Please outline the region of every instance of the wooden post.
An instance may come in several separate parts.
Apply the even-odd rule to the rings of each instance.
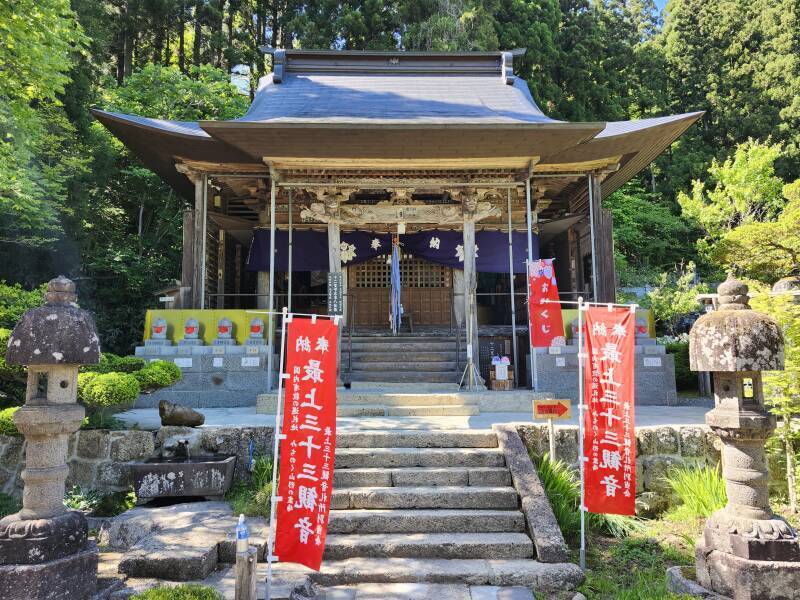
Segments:
[[[235,576],[235,600],[257,600],[256,584],[257,582],[257,548],[250,546],[246,552],[236,553]]]
[[[329,273],[342,273],[341,258],[340,235],[340,224],[332,220],[327,223],[328,242],[329,268]],[[337,369],[337,385],[341,385],[342,381],[341,375],[342,371],[341,363],[342,331],[341,325],[338,329],[338,342],[337,346],[338,350]],[[343,317],[339,324],[344,325],[347,312],[347,300],[345,295],[343,303]],[[347,290],[346,283],[343,277],[343,289]]]
[[[192,252],[193,256],[192,265],[192,295],[191,308],[202,308],[202,289],[204,285],[203,260],[205,230],[203,225],[204,221],[203,217],[204,213],[204,178],[199,176],[194,177],[195,193],[195,202],[192,243]]]
[[[182,260],[181,267],[181,285],[179,295],[178,303],[175,308],[192,308],[192,291],[194,268],[194,210],[186,209],[183,214]]]
[[[602,208],[602,193],[600,181],[597,176],[589,175],[590,197],[590,227],[592,227],[592,257],[594,302],[616,302],[616,280],[613,250],[613,220],[611,212]]]
[[[465,309],[465,318],[470,320],[470,328],[471,338],[466,341],[472,348],[472,360],[476,371],[480,374],[479,359],[479,353],[476,298],[477,282],[475,267],[475,222],[473,218],[468,217],[464,219],[463,234],[464,260],[464,287]],[[472,373],[467,375],[472,378]]]

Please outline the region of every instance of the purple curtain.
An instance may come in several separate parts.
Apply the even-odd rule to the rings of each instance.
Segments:
[[[460,231],[433,230],[399,236],[403,252],[429,261],[459,269],[463,269],[463,237]],[[328,271],[328,255],[327,232],[302,230],[293,232],[293,271]],[[357,264],[391,252],[391,235],[363,231],[356,231],[341,234],[341,253],[343,266]],[[496,231],[477,231],[476,236],[477,255],[476,266],[478,272],[508,273],[508,233]],[[270,271],[269,250],[270,231],[266,229],[255,229],[247,261],[247,269],[251,271]],[[527,256],[527,234],[523,232],[513,232],[512,237],[515,273],[525,273],[525,263]],[[288,231],[277,230],[275,244],[276,271],[288,271]],[[539,259],[538,236],[533,235],[533,260]]]

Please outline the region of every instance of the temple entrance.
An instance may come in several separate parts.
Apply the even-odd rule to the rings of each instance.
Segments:
[[[404,327],[410,314],[414,326],[450,326],[452,317],[453,295],[453,281],[452,268],[427,261],[408,254],[403,254],[400,261],[401,285],[401,300],[404,310]],[[349,287],[348,292],[352,308],[353,326],[389,327],[390,299],[390,276],[391,268],[386,256],[378,256],[368,261],[349,267],[348,274]]]

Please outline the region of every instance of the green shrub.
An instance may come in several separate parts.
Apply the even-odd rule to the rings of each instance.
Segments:
[[[0,410],[0,435],[19,436],[21,435],[13,421],[13,416],[19,407],[12,407]]]
[[[686,391],[698,389],[698,374],[690,370],[689,355],[689,346],[688,341],[674,341],[666,344],[666,352],[674,356],[676,385],[677,389]]]
[[[21,505],[18,499],[8,494],[0,492],[0,518],[16,513],[21,509]]]
[[[103,517],[109,517],[118,515],[135,506],[136,502],[136,496],[132,491],[124,492],[104,493],[97,490],[83,489],[79,486],[74,486],[65,493],[64,503],[68,508],[89,513],[94,516]]]
[[[113,430],[126,430],[133,429],[136,427],[131,427],[125,422],[121,420],[104,410],[88,412],[81,425],[81,430],[94,430],[98,429]]]
[[[18,365],[8,365],[5,361],[5,356],[11,331],[12,330],[0,327],[0,406],[21,404],[24,402],[26,385],[26,369]]]
[[[272,479],[273,461],[271,457],[260,456],[256,457],[250,483],[238,483],[226,494],[226,499],[231,503],[234,514],[244,514],[248,516],[269,518],[271,510]]]
[[[173,587],[161,585],[150,589],[144,592],[132,596],[130,600],[222,600],[223,596],[211,587],[194,584],[181,584]]]
[[[27,310],[42,305],[46,288],[46,283],[30,291],[24,289],[21,285],[17,284],[10,285],[0,279],[0,327],[12,329]]]
[[[112,372],[131,373],[143,369],[146,365],[146,361],[141,358],[133,356],[126,356],[122,357],[111,353],[102,353],[99,362],[93,365],[87,365],[81,368],[81,372],[87,372],[108,373]]]
[[[98,490],[83,489],[79,486],[73,486],[71,489],[65,492],[64,501],[65,506],[71,509],[91,513],[98,506],[102,499],[102,495]]]
[[[566,540],[574,543],[578,538],[580,531],[580,482],[574,470],[561,460],[552,461],[546,453],[542,458],[531,456],[558,523]],[[625,516],[587,513],[587,526],[612,536],[621,538],[644,529],[639,519]]]
[[[149,363],[148,367],[162,370],[169,374],[170,381],[169,386],[182,379],[182,373],[180,368],[172,362],[160,360],[157,360]]]
[[[132,404],[140,393],[140,386],[135,376],[125,373],[111,372],[102,374],[96,373],[85,373],[79,375],[78,389],[80,401],[90,409],[102,409],[115,406],[126,406]]]
[[[671,469],[666,476],[666,480],[678,502],[697,517],[707,517],[727,504],[727,498],[724,481],[719,466],[713,467],[707,466],[698,468],[682,466]]]
[[[170,373],[163,369],[156,367],[152,367],[148,366],[141,370],[135,372],[131,374],[139,383],[141,390],[152,390],[165,387],[171,385],[172,381]]]

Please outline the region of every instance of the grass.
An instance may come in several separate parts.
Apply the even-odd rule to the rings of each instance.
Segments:
[[[226,496],[226,500],[231,503],[234,514],[244,514],[248,516],[255,516],[269,518],[271,509],[272,476],[273,462],[271,457],[256,457],[254,466],[249,483],[240,482],[234,485]]]
[[[123,421],[114,416],[107,410],[90,411],[82,422],[81,429],[86,430],[96,429],[117,430],[128,430],[133,428]]]
[[[69,509],[79,510],[98,517],[109,517],[118,515],[134,507],[136,503],[136,496],[133,491],[104,493],[97,490],[83,489],[77,485],[65,492],[64,503]]]
[[[551,461],[546,453],[542,458],[531,455],[541,481],[553,509],[557,521],[566,540],[573,544],[578,540],[580,531],[580,486],[578,478],[574,470],[561,460]],[[643,524],[639,519],[618,515],[605,515],[588,513],[587,517],[589,528],[620,539],[643,530]]]
[[[671,469],[666,476],[666,480],[678,502],[685,507],[689,513],[699,517],[708,517],[715,511],[725,506],[727,499],[725,485],[719,466],[713,467],[707,466],[696,468],[682,466]]]
[[[175,586],[158,586],[141,593],[132,596],[130,600],[223,600],[223,596],[211,587],[194,584],[182,584]]]

